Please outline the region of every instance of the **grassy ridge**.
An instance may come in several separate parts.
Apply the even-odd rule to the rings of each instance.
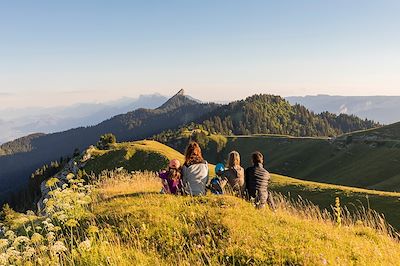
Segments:
[[[117,143],[113,144],[109,150],[97,150],[91,153],[94,160],[90,160],[85,167],[86,171],[98,174],[102,171],[108,169],[110,170],[121,167],[129,171],[146,170],[153,171],[157,171],[166,167],[169,160],[175,158],[179,160],[183,163],[184,159],[183,155],[173,149],[154,141],[138,141],[134,142]]]
[[[369,205],[372,209],[384,214],[390,224],[400,230],[400,213],[397,211],[400,206],[400,193],[393,193],[353,188],[342,186],[325,184],[314,182],[310,182],[275,174],[272,177],[271,187],[273,191],[278,192],[286,196],[290,194],[292,198],[297,199],[299,195],[304,199],[308,200],[319,206],[330,210],[336,196],[341,198],[343,205],[347,206],[350,210],[354,211],[354,205],[358,206],[361,204],[366,207]],[[99,173],[103,170],[123,167],[129,171],[144,170],[157,171],[166,167],[168,160],[176,158],[183,162],[184,158],[182,154],[171,148],[158,142],[146,140],[142,141],[122,143],[115,144],[110,150],[104,151],[96,150],[92,152],[93,159],[86,165],[85,171]],[[246,140],[251,140],[251,144],[265,145],[265,137],[260,136],[258,137],[229,139],[225,149],[248,149],[241,153],[244,155],[244,163],[251,158],[246,158],[253,146],[249,145],[245,146]],[[303,141],[316,141],[312,139],[300,141],[297,139],[293,139],[293,145],[299,145],[298,148],[304,144]],[[210,176],[214,177],[214,166],[210,164]],[[279,152],[283,154],[286,152],[280,147]],[[282,142],[288,139],[280,138]],[[279,142],[274,142],[279,147]],[[326,140],[320,140],[322,143]],[[310,153],[315,151],[309,150]],[[270,141],[269,137],[266,141]],[[210,159],[207,155],[206,159]]]
[[[307,180],[348,186],[391,191],[400,191],[400,144],[389,140],[378,142],[354,141],[346,146],[345,141],[319,138],[297,138],[280,136],[261,135],[245,136],[226,137],[227,141],[225,148],[218,153],[210,142],[206,150],[206,156],[212,161],[224,160],[232,149],[239,151],[244,165],[250,165],[250,154],[255,150],[259,150],[266,155],[266,167],[273,172]]]
[[[202,265],[396,265],[400,259],[400,244],[379,220],[383,226],[376,229],[366,226],[370,224],[370,216],[362,216],[356,222],[344,215],[340,223],[325,212],[307,204],[295,205],[277,196],[277,211],[272,213],[268,208],[257,210],[251,203],[227,194],[220,196],[210,194],[200,197],[187,197],[160,194],[160,179],[152,172],[130,172],[117,170],[113,172],[107,171],[101,173],[87,185],[79,176],[68,175],[68,183],[57,188],[57,178],[48,179],[47,185],[53,189],[44,207],[49,216],[37,216],[32,212],[25,214],[15,212],[6,207],[3,212],[4,218],[0,235],[0,264],[10,265]],[[92,158],[87,165],[98,171],[107,167],[113,169],[123,166],[132,171],[137,167],[158,167],[160,163],[153,160],[176,158],[180,154],[168,147],[153,141],[116,144],[108,151],[91,149]],[[330,205],[336,195],[353,200],[364,195],[381,198],[386,207],[389,201],[398,198],[398,193],[374,191],[304,181],[273,174],[271,188],[276,192],[304,193],[310,197]],[[135,155],[140,162],[134,162]]]
[[[138,178],[105,181],[97,191],[101,199],[93,205],[93,212],[104,236],[111,243],[119,243],[112,248],[104,244],[91,251],[93,256],[86,258],[86,264],[101,263],[104,257],[109,257],[113,265],[129,265],[128,261],[138,264],[149,265],[318,265],[367,265],[395,265],[400,259],[400,244],[373,230],[362,226],[337,227],[329,222],[313,219],[306,219],[280,208],[275,214],[267,209],[257,210],[249,203],[231,196],[178,197],[158,194],[159,182],[155,179],[143,176]]]
[[[128,171],[141,171],[145,170],[150,171],[158,171],[165,168],[168,164],[169,160],[178,159],[183,165],[184,161],[184,155],[173,149],[156,141],[148,140],[144,140],[140,141],[118,143],[112,144],[110,150],[98,150],[96,149],[91,152],[92,159],[85,165],[84,170],[89,173],[99,174],[102,170],[111,170],[122,167]],[[214,165],[210,163],[210,176],[215,176]]]

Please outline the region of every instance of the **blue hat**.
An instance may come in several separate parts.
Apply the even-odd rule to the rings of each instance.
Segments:
[[[224,164],[220,163],[218,163],[215,167],[215,171],[216,173],[221,172],[225,170],[225,168]]]

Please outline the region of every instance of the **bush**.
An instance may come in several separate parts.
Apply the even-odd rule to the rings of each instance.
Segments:
[[[112,144],[116,143],[116,136],[111,133],[106,134],[102,135],[96,145],[98,149],[108,149],[110,148],[110,144]]]

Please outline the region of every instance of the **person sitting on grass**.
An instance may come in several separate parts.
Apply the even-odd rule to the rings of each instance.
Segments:
[[[224,188],[227,182],[226,179],[222,176],[225,170],[225,168],[224,164],[220,163],[218,163],[215,167],[215,171],[216,177],[212,178],[209,185],[208,184],[208,188],[213,194],[220,195],[225,193]]]
[[[177,195],[181,193],[182,184],[181,179],[181,165],[179,161],[180,160],[174,159],[169,162],[169,164],[167,170],[164,170],[159,173],[159,177],[161,178],[163,187],[162,192],[166,194],[172,194]]]
[[[182,174],[183,188],[186,194],[195,196],[200,195],[205,195],[206,191],[206,185],[208,182],[208,174],[209,170],[207,161],[204,160],[202,154],[201,149],[198,143],[191,141],[186,149],[185,156],[185,162],[182,168]]]
[[[252,160],[253,166],[246,169],[245,174],[245,179],[247,196],[248,200],[254,200],[255,204],[257,208],[264,208],[267,203],[268,203],[271,209],[275,210],[275,205],[273,199],[271,195],[268,191],[268,186],[270,178],[269,172],[263,167],[264,159],[263,155],[257,151],[252,154]]]
[[[217,173],[225,180],[227,184],[227,186],[225,186],[225,190],[230,190],[237,196],[242,197],[244,196],[245,188],[245,176],[244,169],[241,167],[240,162],[240,154],[236,151],[231,151],[228,157],[227,166],[227,168],[221,173]]]

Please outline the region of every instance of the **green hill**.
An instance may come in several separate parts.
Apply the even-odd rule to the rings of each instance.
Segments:
[[[364,265],[395,265],[400,259],[400,246],[395,232],[391,230],[381,218],[368,208],[359,214],[351,206],[368,198],[369,206],[381,212],[387,212],[387,219],[400,229],[398,209],[400,193],[383,192],[310,182],[273,174],[271,185],[277,204],[277,211],[272,213],[269,209],[257,210],[250,203],[228,194],[220,196],[210,194],[200,197],[191,197],[164,195],[159,193],[161,186],[158,177],[150,172],[137,172],[137,170],[158,170],[166,166],[168,160],[175,158],[183,161],[183,155],[170,147],[154,141],[146,140],[112,144],[108,150],[100,150],[90,146],[83,155],[75,158],[77,165],[84,165],[84,170],[100,174],[87,185],[79,176],[67,175],[61,188],[53,177],[45,183],[50,189],[49,196],[44,203],[47,216],[38,216],[31,212],[25,214],[15,212],[6,207],[3,212],[3,229],[0,233],[0,264],[33,265],[202,265]],[[341,219],[308,203],[310,201],[322,207],[329,207],[337,196],[341,201]],[[285,195],[290,200],[280,197],[278,193]],[[351,215],[346,211],[346,205]]]
[[[400,193],[393,193],[346,187],[305,181],[275,174],[272,177],[271,187],[274,192],[278,192],[295,200],[300,196],[302,199],[310,201],[323,209],[331,210],[331,207],[334,203],[335,197],[340,196],[343,206],[347,206],[350,211],[354,213],[356,210],[355,206],[361,209],[361,204],[365,207],[369,206],[380,213],[384,214],[390,224],[400,229],[400,214],[397,210],[400,206]],[[183,162],[184,158],[182,154],[175,150],[167,146],[155,141],[146,140],[142,141],[119,143],[113,144],[109,150],[99,150],[95,149],[90,151],[92,157],[85,166],[84,170],[98,174],[103,170],[111,170],[122,167],[128,171],[135,171],[142,170],[157,171],[166,167],[168,161],[175,158]],[[214,166],[210,164],[210,176],[214,176]],[[245,155],[249,153],[244,153],[244,165],[248,159]],[[211,158],[206,155],[207,160]],[[230,145],[225,147],[229,149]]]
[[[250,163],[250,155],[254,150],[259,150],[265,154],[267,167],[273,172],[307,180],[363,188],[400,192],[400,122],[389,126],[346,134],[333,139],[324,137],[316,138],[294,137],[282,135],[254,135],[226,136],[210,134],[206,131],[182,131],[170,132],[167,138],[162,138],[158,135],[154,137],[179,150],[183,149],[190,137],[202,143],[206,155],[212,163],[225,160],[229,151],[236,150],[242,154],[244,166]]]
[[[104,245],[96,248],[94,252],[95,256],[87,257],[87,263],[101,263],[105,256],[109,256],[114,264],[125,265],[128,260],[137,264],[200,265],[318,265],[384,264],[388,265],[397,263],[399,258],[400,245],[381,234],[362,226],[336,227],[331,224],[312,218],[306,219],[280,208],[276,213],[266,210],[257,210],[248,203],[231,196],[207,196],[200,198],[176,197],[157,194],[157,187],[150,178],[142,178],[145,185],[136,185],[134,180],[121,184],[117,182],[105,183],[99,190],[103,200],[94,205],[93,212],[102,227],[111,228],[104,236],[113,243],[121,241],[116,249]],[[128,187],[122,193],[119,187]],[[130,233],[120,235],[125,231]]]
[[[156,176],[149,173],[134,173],[115,172],[99,179],[103,181],[91,184],[90,189],[83,185],[80,180],[70,179],[70,184],[56,191],[46,204],[46,208],[50,213],[47,218],[37,216],[31,213],[26,214],[16,213],[9,209],[4,210],[4,224],[8,229],[7,233],[0,232],[2,248],[0,252],[0,259],[3,264],[37,265],[178,265],[389,265],[396,265],[400,259],[400,247],[399,242],[382,231],[365,226],[366,219],[361,220],[355,224],[348,224],[344,216],[340,226],[313,208],[305,206],[294,208],[287,202],[280,201],[276,212],[272,212],[268,209],[257,210],[248,202],[229,195],[219,196],[187,197],[158,194],[160,183]]]
[[[165,168],[168,164],[169,160],[178,159],[183,165],[184,161],[184,155],[177,151],[161,143],[150,140],[143,140],[132,142],[116,143],[111,145],[110,149],[106,150],[90,149],[88,151],[91,155],[91,159],[86,164],[83,170],[89,173],[99,174],[104,170],[111,170],[122,167],[128,171],[141,171],[145,170],[150,171],[158,171]],[[214,175],[213,165],[210,163],[210,175]]]

